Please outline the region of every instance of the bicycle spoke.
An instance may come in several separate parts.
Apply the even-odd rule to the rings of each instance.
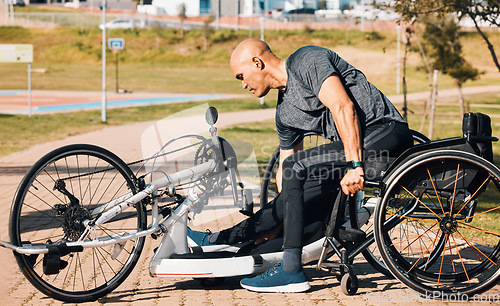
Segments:
[[[55,193],[50,189],[45,186],[45,184],[43,184],[37,179],[35,179],[34,182],[36,182],[41,186],[48,192],[54,196],[59,202],[64,203],[66,202],[64,201],[58,197],[56,193]],[[36,188],[35,186],[32,187]]]
[[[145,209],[142,205],[131,207],[99,226],[94,227],[91,235],[85,222],[96,217],[91,215],[92,211],[99,208],[99,203],[110,203],[122,194],[125,190],[132,195],[136,193],[133,173],[127,165],[117,157],[104,149],[89,145],[70,145],[55,150],[44,157],[26,174],[28,184],[22,185],[14,201],[15,215],[12,219],[15,224],[11,226],[18,245],[34,244],[41,245],[55,245],[61,242],[73,242],[83,237],[84,241],[89,242],[93,239],[115,239],[131,233],[136,233],[146,229],[147,216]],[[57,267],[57,260],[48,262],[49,266],[42,266],[46,255],[38,256],[26,256],[19,264],[28,276],[30,281],[37,287],[47,288],[46,294],[53,298],[71,302],[92,300],[97,296],[102,297],[122,283],[136,263],[143,248],[145,236],[127,241],[118,249],[119,253],[112,253],[118,256],[116,260],[111,257],[113,246],[90,247],[61,257],[61,265]],[[52,189],[58,183],[63,189]]]

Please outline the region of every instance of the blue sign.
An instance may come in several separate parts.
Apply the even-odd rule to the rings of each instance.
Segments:
[[[108,48],[111,50],[123,50],[125,46],[125,42],[123,38],[109,38],[108,41]]]

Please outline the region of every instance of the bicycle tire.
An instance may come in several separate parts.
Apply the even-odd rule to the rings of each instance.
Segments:
[[[89,235],[81,237],[84,230],[83,221],[92,218],[92,209],[121,195],[130,192],[136,194],[135,177],[128,166],[116,155],[100,147],[83,144],[76,144],[59,148],[45,155],[31,167],[19,185],[12,204],[9,227],[11,243],[17,246],[29,243],[36,244],[51,244],[61,242],[71,242],[80,239],[91,239]],[[124,281],[137,263],[143,248],[145,236],[125,243],[84,249],[80,252],[72,252],[59,258],[66,263],[56,264],[56,272],[43,269],[45,255],[29,256],[15,253],[16,260],[25,277],[41,292],[52,298],[70,303],[93,301],[108,294]],[[146,214],[144,205],[138,203],[95,229],[93,237],[108,237],[119,234],[123,231],[138,231],[146,229]],[[56,184],[63,184],[63,189],[54,189]]]

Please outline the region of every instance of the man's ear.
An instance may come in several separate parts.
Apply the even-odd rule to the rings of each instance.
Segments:
[[[252,64],[258,68],[260,70],[264,69],[265,64],[264,63],[259,57],[253,57],[252,60]]]

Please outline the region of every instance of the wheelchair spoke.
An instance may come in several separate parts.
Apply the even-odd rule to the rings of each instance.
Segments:
[[[440,220],[441,220],[441,217],[440,217],[424,203],[412,193],[406,189],[403,185],[400,186],[409,194],[413,197],[419,202],[423,205],[432,213]]]
[[[467,200],[462,207],[454,216],[455,219],[456,217],[462,210],[474,197],[477,193],[477,192],[481,190],[485,183],[489,181],[490,177],[488,176],[485,180],[477,189],[471,197]]]
[[[453,235],[451,235],[452,238],[454,242],[455,247],[457,251],[459,257],[465,274],[469,283],[470,283],[470,279],[464,264],[463,260],[457,245],[455,239]]]
[[[441,279],[443,263],[445,254],[445,252],[446,246],[442,251],[440,267],[437,281],[437,285],[439,285],[440,279]],[[446,234],[445,241],[445,245],[444,243],[445,247],[448,240],[450,235]],[[450,250],[450,255],[451,253],[451,248]],[[452,265],[453,267],[453,263],[452,261]]]
[[[405,250],[414,243],[421,237],[426,234],[430,231],[431,233],[437,231],[439,231],[439,228],[435,230],[431,231],[431,229],[437,224],[435,224],[429,228],[422,234],[421,234],[416,237],[411,238],[411,239],[415,238],[414,240],[403,249],[400,251],[403,252]],[[422,243],[422,239],[421,240],[420,238],[419,243]],[[407,241],[409,240],[408,238]]]
[[[474,251],[474,249],[481,253],[484,257],[488,259],[492,264],[497,265],[497,264],[486,255],[480,250],[469,242],[469,240],[462,235],[459,231],[456,232],[466,241],[469,246],[476,254],[481,261],[481,257]]]
[[[450,208],[450,215],[452,215],[453,210],[453,206],[455,198],[456,191],[458,180],[459,171],[460,167],[460,163],[458,163],[457,166],[457,170],[455,179],[455,183],[452,198]]]
[[[434,247],[437,239],[440,237],[439,232],[442,230],[438,229],[438,232],[435,237],[432,243],[433,248]],[[428,265],[431,258],[431,256],[429,256],[426,263],[424,267],[424,270],[426,270]]]
[[[484,233],[492,235],[499,237],[500,237],[500,234],[484,230],[478,228],[468,224],[466,225],[460,225],[457,227],[462,228],[472,230],[478,231]]]
[[[409,272],[413,269],[423,256],[428,252],[432,245],[430,245],[420,256],[418,259],[411,267],[408,271]]]
[[[400,217],[409,219],[419,221],[429,222],[437,224],[440,223],[432,220],[427,219],[423,219],[412,217],[400,215],[390,213],[386,213],[390,216]]]
[[[458,221],[459,222],[461,223],[472,218],[482,215],[495,210],[500,209],[500,206],[499,206],[492,208],[482,212],[466,218]]]
[[[421,157],[414,157],[414,164],[409,160],[406,166],[394,174],[395,181],[388,181],[384,197],[376,213],[375,231],[381,255],[393,274],[409,287],[423,293],[437,292],[441,294],[473,294],[485,291],[497,285],[500,278],[500,229],[497,221],[500,215],[499,194],[500,171],[480,157],[468,154],[462,154],[457,151],[448,153],[438,152]],[[403,203],[399,198],[409,203]]]
[[[415,239],[410,243],[403,249],[401,250],[403,251],[410,246],[415,242],[421,237],[431,230],[431,229],[437,225],[438,224],[434,224],[433,226],[429,228],[423,233],[419,235],[411,237],[407,239],[391,244],[391,246],[398,244],[400,244],[410,240]],[[435,229],[437,230],[430,231],[433,232],[437,231],[440,229]]]
[[[451,239],[448,239],[448,244],[450,255],[451,267],[452,265],[453,272],[456,272],[454,263],[453,259],[453,255],[451,243]],[[446,245],[445,243],[445,247],[446,249]]]
[[[445,212],[442,204],[438,193],[436,189],[434,181],[428,168],[427,166],[426,169],[427,171],[432,184],[438,200],[442,211],[444,216]],[[427,193],[427,195],[429,198],[430,199],[429,195]]]

